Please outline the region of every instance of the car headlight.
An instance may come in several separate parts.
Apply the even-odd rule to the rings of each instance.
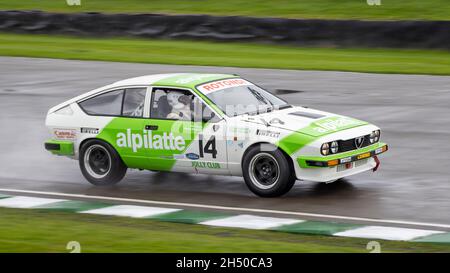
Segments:
[[[322,155],[327,156],[325,155],[329,155],[330,151],[330,147],[329,143],[324,143],[323,145],[322,143],[321,150]]]
[[[330,148],[330,152],[333,154],[337,153],[339,149],[339,146],[337,141],[332,141],[334,142],[331,142]]]
[[[369,139],[370,143],[372,144],[378,142],[380,139],[380,130],[375,130],[377,131],[374,131],[370,134]]]

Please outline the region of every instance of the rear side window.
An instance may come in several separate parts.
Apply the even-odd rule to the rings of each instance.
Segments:
[[[143,112],[146,93],[146,88],[131,88],[125,90],[125,95],[123,103],[122,115],[124,116],[131,117],[141,117],[143,116]]]
[[[79,103],[80,107],[88,114],[93,115],[121,116],[123,94],[124,96],[124,90],[116,90],[114,91],[108,92],[94,97],[86,100]]]

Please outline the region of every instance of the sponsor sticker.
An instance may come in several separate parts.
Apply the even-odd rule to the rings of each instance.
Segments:
[[[260,130],[259,128],[256,132],[256,134],[260,136],[264,136],[276,138],[279,138],[280,134],[280,132],[278,132],[267,130]]]
[[[193,160],[197,160],[201,157],[197,154],[193,153],[189,153],[185,155],[186,157],[187,158]]]
[[[60,140],[72,140],[76,139],[76,130],[74,129],[54,129],[53,132],[55,137]]]
[[[318,133],[326,133],[352,127],[353,126],[361,125],[362,123],[361,121],[346,117],[333,117],[318,121],[317,121],[313,123],[314,127],[311,128]]]
[[[351,157],[348,157],[340,159],[340,163],[346,163],[350,162],[352,158]]]
[[[215,169],[219,169],[221,168],[220,164],[215,162],[211,162],[193,161],[192,163],[192,167],[197,168],[206,168]]]
[[[141,148],[157,150],[183,151],[185,148],[185,139],[181,136],[176,136],[172,133],[154,134],[150,131],[145,130],[141,133],[132,133],[131,129],[127,129],[126,132],[121,132],[117,134],[116,145],[121,148],[131,148],[133,152],[137,152]]]
[[[228,79],[216,81],[208,83],[198,86],[197,87],[198,90],[203,93],[206,94],[217,91],[232,87],[243,86],[248,85],[252,85],[251,83],[243,79],[236,78],[234,79]]]
[[[86,128],[82,127],[81,129],[81,133],[93,134],[97,134],[99,133],[99,129],[97,128]]]

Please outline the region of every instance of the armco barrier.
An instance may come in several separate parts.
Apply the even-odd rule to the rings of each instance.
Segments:
[[[90,36],[123,36],[178,39],[200,39],[222,41],[240,41],[267,42],[311,46],[373,47],[420,48],[450,49],[450,21],[370,21],[348,20],[313,20],[270,18],[258,18],[235,16],[138,14],[73,13],[75,14],[51,13],[36,11],[0,11],[0,31],[7,32],[61,34],[66,34]]]

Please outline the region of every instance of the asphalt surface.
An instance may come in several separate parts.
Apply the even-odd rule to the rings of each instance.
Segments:
[[[384,219],[392,219],[450,224],[450,77],[436,76],[368,74],[360,73],[277,70],[118,63],[0,57],[0,188],[46,191],[165,201],[292,211]],[[43,143],[49,136],[44,124],[46,112],[52,106],[97,87],[128,77],[167,72],[201,72],[236,73],[271,90],[291,90],[277,93],[290,103],[351,116],[374,123],[382,128],[382,139],[390,145],[390,151],[380,157],[382,164],[378,172],[368,172],[350,177],[337,183],[323,184],[299,181],[288,195],[279,198],[265,199],[257,197],[247,190],[242,178],[185,174],[167,174],[130,170],[122,182],[112,187],[94,187],[85,180],[79,171],[78,162],[67,158],[53,156],[44,150]]]

